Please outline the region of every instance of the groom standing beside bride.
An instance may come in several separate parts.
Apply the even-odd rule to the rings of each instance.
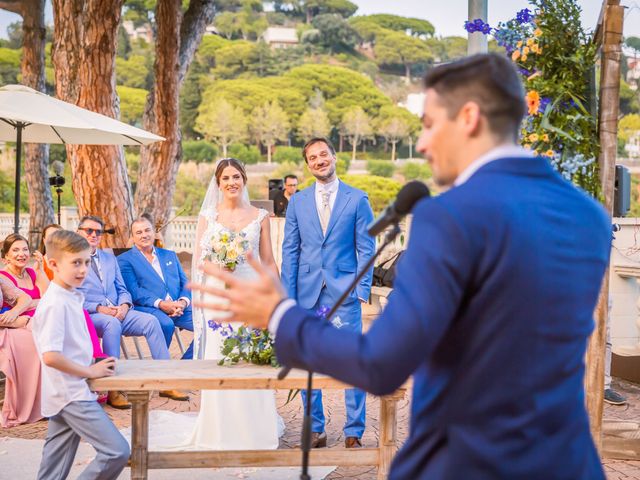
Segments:
[[[323,138],[313,138],[306,143],[302,153],[309,170],[316,179],[315,184],[295,194],[290,200],[286,215],[285,234],[282,249],[281,280],[290,298],[295,299],[300,306],[313,312],[321,312],[332,307],[346,288],[375,252],[375,240],[367,234],[367,226],[374,218],[366,193],[340,181],[336,174],[336,152],[330,141]],[[328,320],[337,328],[362,332],[362,315],[361,304],[369,299],[372,277],[371,269],[332,318]],[[362,447],[361,439],[365,428],[366,407],[366,393],[358,389],[347,389],[345,393],[346,421],[344,427],[345,445],[348,449]],[[326,447],[327,441],[321,390],[314,390],[312,396],[312,448]],[[303,401],[306,409],[305,392],[303,392]]]

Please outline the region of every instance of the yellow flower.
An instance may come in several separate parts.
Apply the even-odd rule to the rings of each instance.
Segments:
[[[536,133],[532,133],[534,134],[529,135],[528,140],[533,143],[533,142],[537,142],[539,138],[537,134]]]
[[[545,142],[549,142],[549,136],[546,134],[545,133],[542,137],[542,140]]]
[[[525,54],[524,53],[521,57],[522,62],[526,62],[527,58],[527,55]]]
[[[534,42],[534,39],[533,38],[529,38],[530,39],[527,39],[526,44],[529,48]]]
[[[236,260],[238,256],[238,252],[235,249],[231,248],[232,249],[228,249],[226,253],[226,259],[230,261],[232,261]]]
[[[521,54],[522,53],[518,50],[515,50],[512,54],[511,59],[512,57],[512,61],[516,61],[520,58]]]
[[[533,115],[537,114],[540,103],[540,95],[536,90],[532,90],[526,93],[526,100],[528,108],[529,115]]]
[[[541,29],[540,28],[536,28],[533,34],[534,34],[535,37],[540,37],[542,34],[543,33]]]
[[[524,144],[523,147],[528,150],[531,150],[531,144]]]
[[[530,47],[531,52],[534,53],[538,53],[539,49],[538,50],[538,45],[534,43]]]
[[[530,50],[529,47],[525,46],[522,50],[523,57],[524,56],[528,54]]]
[[[523,42],[522,41],[518,41],[517,44],[517,48],[521,48],[523,44]]]
[[[554,156],[554,151],[551,149],[547,150],[544,154],[545,156],[550,157],[550,158]]]

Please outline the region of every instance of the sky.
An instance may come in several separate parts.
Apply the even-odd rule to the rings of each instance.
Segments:
[[[422,18],[430,21],[435,26],[437,36],[465,35],[463,24],[468,14],[468,0],[351,0],[359,6],[357,14],[389,13],[404,16]],[[494,27],[500,21],[506,21],[513,17],[517,11],[530,5],[527,0],[488,0],[488,23]],[[627,7],[625,13],[624,36],[640,36],[640,0],[622,0],[621,4]],[[586,30],[590,31],[595,27],[603,0],[578,0],[578,4],[582,7],[582,22]],[[0,10],[0,38],[7,38],[6,29],[9,24],[21,18],[4,10]],[[47,0],[47,22],[52,23],[50,0]]]

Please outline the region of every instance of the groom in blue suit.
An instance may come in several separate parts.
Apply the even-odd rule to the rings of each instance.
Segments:
[[[335,329],[286,297],[277,281],[253,261],[261,276],[253,281],[240,281],[208,264],[204,271],[228,283],[227,291],[203,286],[196,288],[231,300],[228,305],[209,305],[212,309],[231,312],[229,321],[242,321],[259,328],[267,327],[275,334],[278,359],[285,365],[321,372],[374,393],[389,394],[414,376],[410,435],[395,458],[389,476],[390,480],[445,479],[605,479],[603,469],[590,433],[583,386],[585,349],[594,324],[593,315],[610,252],[610,218],[596,201],[563,179],[546,159],[515,146],[525,108],[523,87],[511,61],[500,54],[476,55],[431,70],[425,79],[426,94],[422,133],[416,147],[432,165],[434,181],[451,188],[435,198],[423,200],[414,208],[409,245],[398,266],[394,288],[386,308],[366,334]],[[255,292],[246,300],[245,291]]]
[[[188,280],[175,252],[154,246],[155,230],[151,222],[145,216],[134,220],[131,227],[131,233],[134,245],[130,250],[118,256],[118,261],[125,284],[132,297],[135,309],[154,315],[161,325],[167,346],[170,346],[175,327],[193,331],[191,300],[191,293],[186,287]],[[193,359],[193,341],[182,358]]]
[[[296,299],[301,307],[312,312],[332,307],[343,292],[374,253],[375,241],[367,233],[367,225],[374,218],[366,193],[339,181],[336,174],[336,160],[335,149],[328,139],[315,138],[308,141],[303,149],[303,156],[316,181],[313,185],[291,197],[286,213],[285,234],[282,249],[281,280],[290,297]],[[369,271],[330,321],[336,328],[359,333],[362,329],[361,304],[369,298],[373,271]],[[344,427],[345,445],[349,448],[361,446],[361,438],[365,428],[366,407],[366,393],[357,389],[345,390],[346,422]],[[326,446],[325,422],[321,390],[314,390],[312,398],[312,446],[317,447]],[[306,409],[306,392],[303,392],[303,400]]]

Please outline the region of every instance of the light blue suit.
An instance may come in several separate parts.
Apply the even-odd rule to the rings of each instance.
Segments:
[[[296,193],[290,200],[286,215],[285,234],[282,250],[281,278],[289,296],[297,301],[301,307],[314,312],[322,306],[332,307],[344,291],[374,253],[375,240],[368,235],[366,227],[374,218],[366,193],[339,181],[338,189],[325,236],[323,235],[315,199],[315,185]],[[367,301],[370,293],[372,274],[370,269],[331,320],[342,329],[361,332],[362,328],[360,299]],[[344,429],[345,435],[360,438],[364,432],[366,395],[362,390],[350,389],[345,392],[347,418]],[[323,432],[325,423],[321,391],[314,390],[312,404],[313,432]]]
[[[116,317],[96,312],[99,306],[116,306],[126,303],[133,305],[132,297],[126,288],[115,256],[98,248],[97,253],[102,279],[90,268],[83,284],[79,289],[85,297],[84,307],[89,313],[98,334],[102,339],[102,348],[107,355],[119,358],[121,335],[130,336],[144,336],[148,343],[153,359],[168,359],[169,355],[160,324],[154,316],[131,308],[123,320],[119,321]]]
[[[192,309],[190,304],[179,317],[170,317],[160,309],[154,306],[158,300],[163,301],[168,294],[174,301],[184,297],[191,301],[191,293],[186,287],[188,280],[175,252],[159,248],[154,248],[164,278],[160,277],[151,264],[140,250],[135,246],[117,258],[125,285],[131,295],[136,309],[145,312],[153,314],[158,320],[162,328],[166,343],[169,348],[175,327],[183,328],[193,332]],[[183,356],[183,359],[191,359],[193,355],[193,341]]]

